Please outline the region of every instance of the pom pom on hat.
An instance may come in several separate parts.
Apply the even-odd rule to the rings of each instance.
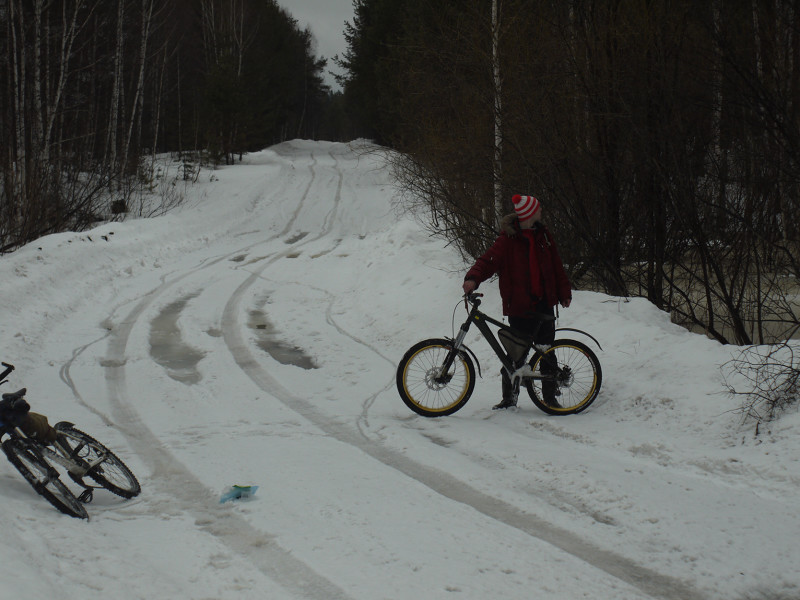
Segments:
[[[515,211],[520,221],[524,221],[534,216],[541,206],[541,205],[537,198],[533,196],[519,195],[513,195],[512,200]]]

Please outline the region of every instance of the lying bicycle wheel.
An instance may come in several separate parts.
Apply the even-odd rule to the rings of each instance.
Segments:
[[[83,505],[59,478],[58,472],[44,460],[22,442],[16,439],[8,439],[1,445],[10,463],[15,467],[37,492],[62,513],[78,518],[88,519],[88,513]]]
[[[108,491],[127,499],[137,496],[141,491],[140,484],[130,469],[112,452],[102,444],[87,434],[75,428],[70,422],[59,422],[53,426],[60,434],[57,443],[62,446],[71,458],[91,464],[102,458],[102,462],[87,471],[86,475]]]
[[[445,374],[441,370],[448,355],[452,350],[452,342],[445,339],[430,339],[419,342],[408,350],[398,365],[396,380],[398,391],[405,404],[415,413],[428,417],[440,417],[452,414],[464,406],[472,394],[475,383],[475,368],[469,356],[463,351],[456,353],[452,365]]]
[[[547,414],[556,415],[563,415],[579,413],[589,407],[598,395],[602,381],[602,372],[598,358],[585,344],[574,340],[564,339],[555,341],[551,347],[544,352],[537,351],[529,362],[534,372],[542,375],[541,379],[527,380],[525,384],[529,395],[536,406]]]

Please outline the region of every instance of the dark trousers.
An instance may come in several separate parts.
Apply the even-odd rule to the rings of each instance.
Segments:
[[[543,322],[539,325],[540,321],[534,318],[509,316],[509,324],[512,328],[532,337],[536,331],[534,339],[535,343],[540,344],[552,344],[555,338],[555,321],[547,321]],[[546,303],[540,302],[536,309],[538,313],[554,316],[554,307],[547,306]]]
[[[555,338],[555,321],[545,321],[540,323],[538,319],[530,317],[508,316],[509,324],[512,328],[534,338],[535,344],[552,344]],[[541,370],[543,374],[556,372],[557,367],[556,357],[548,354],[541,362]],[[551,381],[543,381],[542,390],[545,402],[554,398],[555,394],[555,383]],[[554,316],[554,307],[548,305],[546,301],[542,300],[536,305],[536,312],[547,315]],[[508,398],[511,393],[511,383],[504,369],[502,375],[502,383],[503,399]]]

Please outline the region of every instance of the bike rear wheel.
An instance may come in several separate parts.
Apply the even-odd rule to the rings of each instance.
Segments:
[[[417,343],[408,350],[398,365],[396,381],[399,394],[406,405],[413,411],[425,417],[438,417],[450,415],[462,408],[473,392],[475,383],[475,367],[470,357],[463,351],[456,352],[447,373],[442,373],[442,368],[447,358],[453,351],[453,342],[446,339],[429,339]]]
[[[59,478],[58,472],[43,459],[31,450],[23,443],[15,439],[8,439],[1,445],[10,463],[17,469],[36,491],[62,513],[78,518],[88,519],[88,513],[83,505]]]
[[[539,409],[550,415],[563,415],[580,413],[591,405],[598,395],[602,382],[602,372],[598,358],[585,344],[574,340],[556,340],[546,352],[537,351],[529,362],[531,367],[535,373],[541,374],[541,379],[526,380],[525,385],[532,400]]]
[[[115,454],[102,444],[87,434],[75,428],[71,423],[60,422],[53,426],[60,433],[57,444],[67,446],[64,449],[73,460],[82,461],[91,464],[103,459],[101,462],[87,471],[86,475],[108,491],[127,499],[137,496],[141,491],[140,484],[130,469]]]

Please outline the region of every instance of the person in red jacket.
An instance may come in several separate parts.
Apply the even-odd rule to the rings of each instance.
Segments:
[[[466,295],[477,289],[480,284],[495,274],[499,274],[499,286],[503,307],[503,314],[507,317],[511,327],[529,335],[534,332],[539,322],[533,315],[540,313],[553,316],[556,303],[566,308],[570,305],[572,296],[571,286],[552,235],[541,220],[542,214],[541,203],[534,196],[516,195],[512,199],[515,211],[500,220],[501,233],[491,247],[475,263],[467,272],[463,284],[463,290]],[[516,395],[512,391],[512,384],[504,368],[503,373],[502,401],[493,409],[505,409],[516,405]],[[555,321],[544,321],[535,336],[536,344],[552,344],[555,336]],[[555,382],[543,382],[543,401],[552,406],[557,407]],[[549,363],[543,365],[543,371],[556,366]]]

